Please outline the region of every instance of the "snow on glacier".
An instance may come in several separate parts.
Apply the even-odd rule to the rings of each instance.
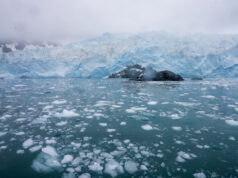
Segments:
[[[180,74],[184,77],[192,77],[196,76],[203,77],[238,77],[238,35],[210,35],[202,34],[174,35],[158,32],[151,32],[149,33],[144,33],[131,35],[127,34],[105,34],[96,38],[73,43],[67,45],[48,48],[33,49],[0,54],[0,77],[7,78],[12,78],[27,77],[31,78],[62,77],[101,78],[107,77],[109,75],[122,69],[127,65],[138,64],[145,66],[150,66],[158,70],[169,70]]]

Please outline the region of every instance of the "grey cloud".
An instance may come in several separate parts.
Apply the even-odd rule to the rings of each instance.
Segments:
[[[166,31],[174,33],[189,33],[193,32],[216,33],[238,33],[238,0],[1,0],[0,5],[0,19],[1,23],[0,34],[0,39],[29,40],[64,41],[74,41],[96,36],[105,32],[118,33],[134,33],[150,31]]]

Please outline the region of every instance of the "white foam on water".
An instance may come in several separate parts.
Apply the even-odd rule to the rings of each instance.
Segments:
[[[103,168],[99,163],[95,162],[94,163],[88,166],[89,170],[96,172],[100,172],[104,169]]]
[[[176,126],[172,126],[171,128],[175,131],[182,131],[182,127]]]
[[[126,161],[124,166],[126,171],[131,174],[132,174],[138,171],[138,168],[139,164],[133,161]]]
[[[24,141],[22,145],[24,149],[26,149],[33,145],[34,144],[34,140],[33,142],[32,138],[27,139],[26,141]]]
[[[56,100],[52,102],[52,104],[56,104],[56,105],[60,104],[64,104],[67,103],[67,100],[61,99],[63,100]]]
[[[68,110],[64,109],[62,113],[56,113],[55,116],[58,117],[76,117],[80,115],[74,112],[76,111],[72,110]]]
[[[196,178],[206,178],[206,175],[202,172],[198,172],[200,173],[195,173],[192,175]]]
[[[148,131],[153,130],[152,126],[151,126],[148,124],[144,125],[143,125],[140,127],[144,130]]]
[[[158,103],[155,101],[150,101],[146,104],[151,105],[156,105]]]
[[[226,124],[227,124],[231,126],[238,126],[238,121],[232,120],[225,120]]]
[[[115,177],[119,175],[124,173],[124,170],[122,166],[116,161],[112,159],[113,160],[109,160],[106,164],[105,166],[104,173],[111,175],[113,177]]]
[[[69,163],[73,161],[73,156],[71,155],[64,155],[64,157],[61,161],[62,165],[63,164]]]

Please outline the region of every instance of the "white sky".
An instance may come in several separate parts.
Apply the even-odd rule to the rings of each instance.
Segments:
[[[105,32],[116,33],[133,33],[153,31],[164,31],[174,33],[189,33],[193,32],[214,33],[232,33],[238,34],[238,0],[0,0],[0,39],[25,40],[67,41],[74,41],[96,36]]]

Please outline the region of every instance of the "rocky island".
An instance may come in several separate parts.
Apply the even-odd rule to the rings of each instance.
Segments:
[[[157,71],[155,70],[151,67],[143,67],[140,65],[136,64],[134,65],[128,66],[124,69],[116,73],[111,74],[109,77],[110,78],[127,78],[132,80],[143,81],[183,81],[184,79],[179,75],[167,70],[161,71]]]

